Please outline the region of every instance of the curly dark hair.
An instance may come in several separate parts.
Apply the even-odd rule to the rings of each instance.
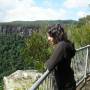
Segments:
[[[48,27],[48,33],[50,37],[52,37],[59,42],[60,41],[67,40],[67,36],[65,30],[64,32],[64,28],[59,24],[55,24],[53,25]]]

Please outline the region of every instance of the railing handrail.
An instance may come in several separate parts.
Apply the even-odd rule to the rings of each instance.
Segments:
[[[43,75],[34,83],[30,89],[27,90],[36,90],[36,89],[45,79],[50,73],[51,72],[47,69]],[[78,51],[79,51],[90,47],[90,45],[89,45],[82,47],[78,49],[75,50]],[[76,85],[78,86],[85,78],[84,76],[79,82],[78,81]]]
[[[36,81],[30,89],[27,90],[36,90],[36,88],[44,81],[42,80],[46,80],[44,79],[49,75],[50,71],[47,69],[43,75]]]
[[[87,45],[78,49],[75,50],[78,51],[79,51],[90,47],[90,45]]]

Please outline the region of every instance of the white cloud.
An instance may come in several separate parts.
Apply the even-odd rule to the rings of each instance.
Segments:
[[[59,9],[59,7],[57,10],[52,7],[50,7],[50,1],[48,0],[46,0],[47,6],[47,8],[41,7],[40,7],[37,5],[36,4],[34,1],[35,0],[0,0],[0,20],[5,21],[11,21],[22,20],[29,21],[33,20],[31,21],[36,20],[53,20],[57,19],[55,20],[62,19],[66,19],[71,18],[69,14],[72,12],[67,10],[66,10],[62,8]],[[78,0],[79,1],[75,0],[77,1],[73,0],[67,0],[64,4],[66,8],[67,5],[68,9],[70,7],[76,7],[76,5],[81,7],[82,6],[83,6],[87,5],[88,1],[87,3],[88,0],[86,0],[86,2]],[[83,15],[83,14],[79,12],[77,15],[78,17]],[[81,6],[78,4],[81,2],[82,2],[81,5]]]
[[[61,9],[57,11],[50,8],[48,8],[46,9],[35,6],[33,7],[28,8],[22,7],[18,7],[12,10],[10,10],[8,11],[6,16],[5,19],[7,21],[23,20],[25,20],[27,21],[28,19],[28,21],[33,20],[50,20],[61,19],[65,19],[66,15],[66,11],[62,9]]]
[[[88,4],[90,4],[90,0],[66,0],[64,3],[64,7],[69,8],[77,8],[88,7]]]
[[[15,6],[14,4],[16,3],[16,0],[15,1],[11,0],[0,0],[0,9],[3,9],[3,7],[5,11],[6,10]]]
[[[86,17],[84,16],[88,15],[88,13],[81,11],[80,10],[77,14],[77,17],[81,18],[82,17]]]
[[[5,9],[7,10],[12,9],[18,7],[30,7],[35,5],[36,4],[32,1],[34,0],[0,0],[0,9],[6,8]]]
[[[42,7],[38,7],[33,0],[6,0],[8,1],[4,0],[0,0],[0,6],[2,3],[2,8],[7,7],[12,7],[9,9],[4,9],[6,10],[1,13],[6,13],[4,15],[2,14],[0,15],[3,15],[3,21],[12,21],[21,20],[30,21],[33,20],[31,21],[36,20],[50,20],[61,19],[65,19],[66,15],[67,12],[63,9],[58,9],[58,10],[47,7],[46,9]]]

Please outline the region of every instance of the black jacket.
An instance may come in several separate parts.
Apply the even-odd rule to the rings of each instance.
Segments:
[[[57,46],[57,47],[53,53],[49,60],[47,60],[46,65],[48,70],[51,71],[54,69],[54,72],[56,81],[58,88],[58,90],[64,90],[64,87],[65,88],[67,84],[71,86],[69,86],[67,87],[70,88],[72,85],[73,87],[74,88],[75,88],[76,84],[74,77],[74,73],[70,65],[71,65],[71,60],[73,56],[74,56],[76,51],[73,44],[69,41],[61,41]],[[71,90],[76,90],[74,89],[70,89]],[[67,90],[69,89],[65,89],[66,90]]]
[[[65,42],[67,41],[61,41],[57,46],[57,47],[54,51],[51,57],[49,57],[51,58],[47,60],[46,65],[48,70],[50,71],[57,66],[59,67],[63,66],[61,67],[66,68],[68,65],[70,67],[71,62],[71,58],[74,56],[76,51],[74,47],[74,43],[73,45],[70,41]],[[60,64],[60,65],[59,66],[59,64]]]

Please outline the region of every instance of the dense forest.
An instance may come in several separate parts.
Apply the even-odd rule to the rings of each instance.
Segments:
[[[70,20],[65,20],[45,21],[30,21],[32,22],[26,21],[27,22],[17,21],[5,23],[0,23],[0,87],[1,85],[2,87],[3,81],[3,76],[6,76],[12,73],[17,70],[35,69],[36,69],[41,72],[43,72],[45,68],[44,64],[47,59],[49,58],[52,53],[53,48],[49,44],[47,40],[47,34],[46,34],[48,29],[48,25],[59,23],[64,26],[66,33],[67,31],[68,37],[71,41],[75,43],[75,47],[78,48],[82,46],[84,46],[90,44],[90,15],[87,16],[82,18],[81,17],[78,21]]]

